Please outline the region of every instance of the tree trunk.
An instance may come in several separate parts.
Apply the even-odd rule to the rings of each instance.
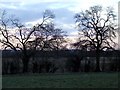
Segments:
[[[100,72],[101,71],[100,68],[100,53],[98,49],[96,52],[96,67],[95,72]]]
[[[23,60],[23,73],[29,72],[28,71],[28,65],[29,59],[26,57],[24,57]]]

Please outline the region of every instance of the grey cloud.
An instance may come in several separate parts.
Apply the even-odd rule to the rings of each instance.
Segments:
[[[42,16],[43,11],[47,9],[51,9],[54,13],[56,17],[55,20],[56,21],[60,22],[64,24],[64,23],[67,24],[75,23],[73,22],[75,21],[73,17],[74,17],[75,13],[71,11],[68,10],[67,7],[57,8],[52,8],[54,9],[48,8],[52,5],[58,4],[56,2],[54,3],[42,3],[28,4],[21,6],[23,7],[19,7],[21,5],[17,4],[14,5],[18,5],[18,7],[19,8],[15,9],[5,8],[5,7],[1,9],[5,9],[9,14],[15,14],[15,16],[20,18],[23,23],[31,21],[34,21],[41,18]],[[65,31],[71,32],[75,29],[73,28],[72,28],[68,30],[68,29],[63,27],[64,32]],[[9,5],[9,3],[5,3],[3,4]],[[59,3],[60,6],[60,4],[62,5],[63,3]],[[59,23],[57,23],[58,25],[59,27]]]

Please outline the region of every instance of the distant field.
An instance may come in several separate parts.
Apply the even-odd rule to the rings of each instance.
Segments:
[[[3,88],[117,88],[118,86],[118,73],[74,73],[70,74],[40,74],[24,75],[7,75],[3,76],[2,81]]]

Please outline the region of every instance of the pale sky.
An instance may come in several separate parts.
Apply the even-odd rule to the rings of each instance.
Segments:
[[[0,9],[5,10],[9,13],[7,14],[13,14],[20,18],[21,22],[22,22],[27,25],[33,25],[37,23],[41,18],[42,14],[44,10],[49,9],[53,11],[56,17],[54,22],[55,22],[56,25],[65,31],[69,32],[67,33],[73,36],[77,34],[77,29],[75,29],[75,21],[74,17],[75,13],[79,13],[81,10],[85,10],[90,8],[88,7],[95,5],[100,5],[104,7],[102,8],[105,8],[109,6],[111,6],[115,9],[116,15],[118,11],[118,4],[119,0],[0,0]]]

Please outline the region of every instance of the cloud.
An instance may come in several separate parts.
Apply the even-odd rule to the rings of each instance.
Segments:
[[[96,0],[98,1],[94,0],[76,0],[71,7],[68,7],[67,9],[73,12],[77,13],[81,11],[81,10],[85,10],[92,6],[96,5],[100,5],[104,7],[105,8],[109,6],[110,6],[114,7],[115,11],[118,11],[118,1],[120,0],[110,0],[112,1],[106,0]]]
[[[78,37],[78,32],[79,31],[75,30],[70,32],[70,36]]]
[[[0,1],[0,8],[7,9],[24,9],[24,4],[25,6],[24,2],[4,2]]]
[[[25,25],[29,27],[30,27],[42,22],[42,19],[36,19],[38,20],[30,21],[26,22]]]
[[[98,1],[94,0],[8,0],[10,1],[6,0],[1,0],[0,2],[1,4],[2,2],[1,6],[2,4],[2,7],[4,2],[4,7],[6,5],[6,7],[10,8],[14,8],[18,7],[27,6],[35,4],[42,4],[46,5],[44,4],[48,5],[45,3],[49,3],[50,4],[49,8],[53,9],[60,8],[67,8],[72,11],[76,12],[82,9],[85,9],[93,5],[97,5],[98,4],[106,7],[107,6],[112,6],[117,8],[117,7],[116,3],[117,4],[119,0],[110,0],[112,1],[106,0],[96,0]],[[10,4],[9,5],[5,4],[6,3]]]
[[[0,7],[3,8],[5,8],[16,9],[17,7],[13,5],[9,5],[7,6],[6,4],[0,3]]]
[[[79,2],[79,0],[23,0],[25,1],[21,0],[8,0],[10,1],[6,0],[1,0],[1,2],[20,2],[33,3],[39,3],[52,2],[77,2],[75,1]]]
[[[39,21],[42,16],[43,11],[46,9],[52,9],[52,10],[55,14],[56,16],[55,21],[56,25],[60,27],[64,30],[65,30],[70,33],[74,33],[75,30],[74,25],[75,24],[74,15],[82,10],[88,9],[90,6],[97,5],[101,5],[105,7],[109,6],[113,6],[115,9],[117,13],[118,9],[117,11],[118,5],[117,6],[118,0],[110,0],[112,1],[106,0],[96,0],[98,1],[94,0],[8,0],[10,1],[6,0],[0,0],[0,7],[1,9],[5,9],[8,13],[13,14],[14,14],[18,17],[20,17],[21,21],[26,24],[29,25],[33,25]]]
[[[50,4],[48,7],[48,8],[53,9],[59,9],[66,8],[70,6],[69,4],[57,3],[52,3],[54,4]]]

